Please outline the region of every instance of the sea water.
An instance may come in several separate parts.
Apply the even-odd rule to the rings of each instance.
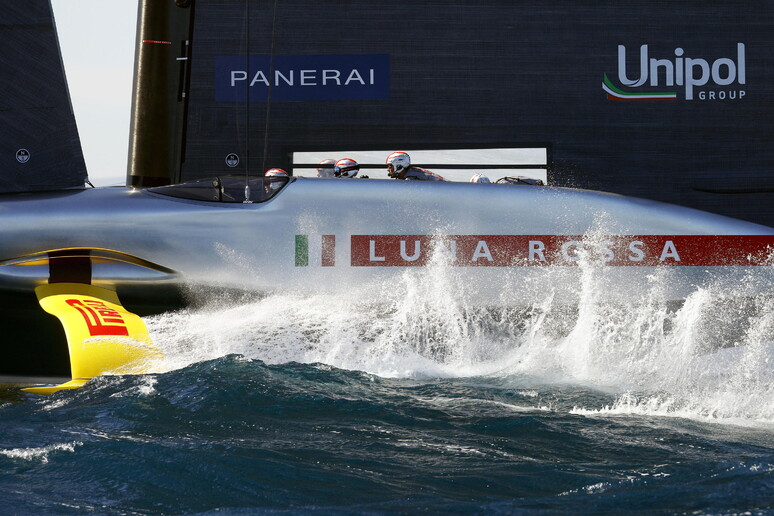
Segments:
[[[432,266],[423,271],[411,270],[382,288],[344,294],[285,292],[235,295],[207,292],[193,308],[146,319],[153,339],[167,354],[166,373],[97,378],[81,389],[42,397],[7,389],[0,400],[0,513],[5,514],[595,514],[766,514],[774,508],[774,296],[750,295],[746,288],[704,285],[677,303],[662,296],[669,272],[655,271],[636,299],[613,302],[601,268],[590,267],[580,275],[575,300],[568,304],[548,287],[540,303],[487,306],[472,302],[450,268]]]

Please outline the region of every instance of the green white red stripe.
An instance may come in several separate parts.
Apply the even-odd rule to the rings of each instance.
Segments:
[[[315,253],[320,250],[320,264],[324,267],[331,267],[335,266],[335,262],[336,240],[335,235],[321,235],[321,247],[315,247]],[[300,267],[305,267],[310,265],[310,244],[308,235],[295,235],[295,266]]]

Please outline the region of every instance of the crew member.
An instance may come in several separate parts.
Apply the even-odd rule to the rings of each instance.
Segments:
[[[528,177],[524,176],[507,176],[509,177],[504,177],[497,180],[496,183],[501,184],[524,185],[528,185],[541,186],[545,184],[542,180]]]
[[[490,179],[486,175],[479,173],[477,173],[471,177],[470,182],[475,183],[491,183]]]
[[[266,171],[264,175],[265,176],[264,183],[264,189],[267,195],[271,195],[277,191],[285,185],[289,176],[283,169],[273,168]]]
[[[389,155],[386,160],[388,176],[392,178],[406,180],[442,181],[446,181],[443,177],[431,171],[416,167],[411,166],[410,156],[406,152],[398,151]]]
[[[335,164],[333,171],[333,176],[339,178],[351,178],[356,177],[358,173],[360,168],[358,162],[350,158],[344,158],[338,160]]]
[[[273,168],[268,170],[267,170],[265,174],[264,173],[265,177],[289,177],[287,173],[287,172],[282,169],[277,168]]]
[[[334,167],[337,161],[333,159],[325,159],[320,161],[318,165],[317,172],[318,177],[327,178],[334,177]]]

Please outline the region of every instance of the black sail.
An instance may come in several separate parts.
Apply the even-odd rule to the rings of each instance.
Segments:
[[[261,173],[269,167],[290,167],[292,152],[332,149],[435,149],[542,146],[549,150],[548,177],[550,184],[602,190],[679,204],[774,226],[774,55],[771,51],[774,4],[763,2],[582,1],[452,0],[440,2],[392,1],[353,2],[317,0],[246,1],[204,0],[167,3],[168,10],[195,10],[188,52],[177,35],[168,47],[172,81],[167,96],[186,91],[188,104],[174,114],[182,125],[174,130],[184,136],[175,154],[174,179],[186,180],[230,173]],[[185,68],[176,59],[190,57]]]
[[[64,71],[50,0],[0,0],[0,78],[2,85],[0,96],[0,192],[15,192],[49,190],[83,187],[87,174]]]

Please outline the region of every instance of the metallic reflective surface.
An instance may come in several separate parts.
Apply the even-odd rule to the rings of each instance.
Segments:
[[[175,271],[169,274],[127,263],[95,263],[94,282],[110,286],[168,283],[262,290],[293,288],[337,289],[395,278],[406,269],[400,266],[381,267],[355,266],[353,235],[404,235],[406,253],[413,253],[414,236],[474,235],[622,235],[773,235],[773,229],[685,208],[590,191],[541,187],[486,184],[296,178],[274,197],[263,203],[225,203],[187,200],[126,188],[87,189],[75,192],[9,195],[0,200],[0,261],[49,250],[78,247],[114,250]],[[455,268],[465,281],[476,281],[477,290],[498,300],[498,277],[529,278],[541,273],[534,267],[461,267]],[[23,267],[0,265],[0,289],[23,289],[46,280],[45,265]],[[610,267],[609,275],[635,276],[646,274],[652,267]],[[704,273],[704,268],[676,267],[674,272],[694,284]],[[306,253],[305,264],[296,259],[300,248]],[[768,274],[769,267],[761,267],[758,274]]]

